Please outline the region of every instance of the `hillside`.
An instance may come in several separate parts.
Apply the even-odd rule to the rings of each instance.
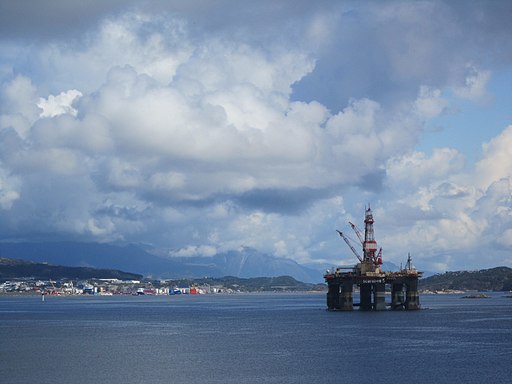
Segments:
[[[45,263],[37,263],[28,261],[11,259],[4,258],[0,258],[0,280],[13,280],[23,278],[29,278],[46,280],[49,279],[55,280],[68,279],[75,280],[98,279],[141,280],[143,279],[141,275],[114,270],[98,269],[86,267],[69,267],[52,265]],[[252,292],[271,291],[299,291],[322,290],[323,284],[312,284],[300,282],[290,276],[268,277],[242,278],[231,276],[226,276],[219,278],[177,279],[169,282],[178,286],[204,285],[215,286],[220,286],[224,289],[230,289],[234,291]],[[152,282],[154,286],[158,286],[162,284],[159,280]]]
[[[198,285],[201,286],[207,285],[212,287],[217,286],[221,286],[235,291],[239,290],[245,292],[279,291],[320,291],[325,288],[323,284],[315,284],[305,283],[298,281],[292,277],[288,276],[269,277],[240,278],[232,276],[227,276],[219,278],[183,279],[175,280],[171,281],[178,286]]]
[[[476,271],[467,271],[447,272],[443,274],[434,275],[419,281],[419,288],[425,290],[447,290],[480,291],[508,291],[512,290],[512,269],[507,267],[497,267],[495,268]]]
[[[150,247],[146,247],[133,244],[125,245],[73,242],[26,242],[8,243],[0,243],[0,257],[33,261],[73,267],[89,267],[101,269],[113,269],[130,271],[150,278],[195,278],[207,276],[218,277],[231,275],[243,278],[263,276],[278,276],[289,275],[300,281],[315,283],[322,282],[322,272],[301,265],[292,260],[265,254],[251,248],[243,248],[237,251],[231,251],[210,257],[169,257],[167,252],[156,252]]]
[[[90,279],[94,278],[101,279],[138,280],[142,280],[142,275],[124,272],[118,270],[104,269],[97,269],[86,267],[73,267],[59,266],[42,263],[30,262],[30,261],[0,258],[0,279],[5,280],[24,277],[29,277],[37,279],[59,279],[63,278],[74,279]]]

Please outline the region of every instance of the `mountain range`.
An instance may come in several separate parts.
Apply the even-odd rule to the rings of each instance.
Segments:
[[[114,270],[141,275],[148,278],[174,279],[191,278],[222,278],[228,276],[244,278],[290,276],[301,283],[323,283],[323,266],[319,270],[299,264],[292,260],[268,255],[251,248],[243,248],[237,251],[230,251],[210,257],[203,256],[193,257],[168,257],[156,255],[157,250],[147,246],[131,244],[125,245],[73,242],[18,242],[16,243],[0,243],[0,258],[24,260],[34,263],[48,263],[59,268],[68,267],[87,267],[79,273],[89,273],[86,268],[93,268],[109,274]],[[420,289],[439,290],[451,289],[470,290],[512,291],[512,269],[505,267],[499,267],[487,270],[450,272],[420,279]],[[395,272],[399,268],[392,263],[385,263],[382,269]],[[7,267],[14,269],[8,273],[16,276],[15,266],[8,263]],[[70,269],[61,272],[68,275],[79,272]],[[42,267],[37,265],[29,264],[30,268]],[[47,270],[51,266],[43,265],[43,270]],[[55,275],[56,270],[46,272]],[[21,265],[26,269],[28,265]]]
[[[234,276],[243,278],[262,277],[272,277],[286,275],[291,276],[297,280],[308,283],[319,283],[323,281],[323,271],[301,265],[292,260],[268,255],[251,248],[246,247],[236,251],[231,251],[208,257],[204,256],[192,257],[169,257],[157,256],[146,247],[134,244],[122,245],[78,242],[11,242],[9,243],[0,243],[0,257],[50,263],[50,264],[74,267],[87,267],[105,269],[116,269],[130,272],[153,278],[188,278]]]

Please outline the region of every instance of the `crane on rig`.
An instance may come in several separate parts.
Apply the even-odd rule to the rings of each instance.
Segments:
[[[363,262],[363,260],[354,247],[350,242],[348,239],[341,231],[337,230],[336,230],[350,248],[354,254],[358,259],[361,262]]]
[[[358,229],[356,225],[351,222],[349,222],[350,225],[356,234],[362,246],[364,243],[364,241],[359,229]]]

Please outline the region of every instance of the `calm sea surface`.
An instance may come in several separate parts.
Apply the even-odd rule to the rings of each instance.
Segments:
[[[62,383],[349,383],[512,383],[512,300],[498,293],[487,299],[462,299],[460,295],[443,295],[421,296],[423,310],[410,312],[326,312],[324,294],[256,294],[117,297],[47,297],[44,303],[40,297],[0,296],[0,382],[5,384]]]

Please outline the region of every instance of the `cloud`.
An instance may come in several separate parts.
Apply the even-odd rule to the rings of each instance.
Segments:
[[[268,212],[276,212],[286,214],[293,214],[297,212],[301,212],[310,207],[313,202],[329,194],[327,191],[322,191],[305,188],[295,189],[295,190],[271,189],[267,190],[253,189],[237,197],[237,201],[243,206],[250,208],[254,208],[261,209]]]
[[[20,137],[25,138],[27,135],[31,125],[37,120],[39,113],[36,103],[37,97],[37,89],[32,82],[30,78],[18,74],[17,76],[4,83],[0,91],[0,127],[3,129],[10,128],[15,130]]]
[[[42,109],[40,117],[53,117],[61,115],[67,113],[71,115],[76,117],[77,111],[72,105],[74,101],[78,98],[82,96],[82,92],[75,90],[68,90],[70,91],[62,92],[58,96],[49,95],[47,99],[40,98],[37,106]]]
[[[468,68],[468,74],[465,79],[464,85],[454,89],[454,94],[461,98],[466,99],[473,101],[480,101],[490,98],[486,90],[486,86],[491,76],[491,72],[486,70],[479,70],[473,66],[469,65]]]
[[[19,185],[19,180],[8,175],[6,175],[4,170],[0,168],[0,208],[3,210],[9,210],[12,206],[14,202],[20,198],[20,195],[18,191]]]
[[[425,266],[436,269],[439,265],[439,261],[434,255],[441,254],[455,263],[459,260],[462,269],[471,265],[480,267],[485,262],[499,264],[505,263],[512,218],[510,204],[512,192],[510,172],[507,160],[510,156],[507,142],[510,131],[509,126],[499,135],[484,146],[483,156],[474,169],[466,169],[462,156],[456,150],[446,148],[434,150],[431,156],[417,152],[391,159],[386,166],[388,174],[387,182],[396,200],[390,201],[379,211],[383,216],[383,225],[388,227],[384,240],[385,243],[393,244],[395,252],[401,249],[402,255],[412,250],[419,256]],[[398,254],[394,253],[390,257],[396,258]]]
[[[198,257],[196,256],[209,257],[217,255],[217,249],[214,247],[206,245],[202,245],[200,246],[190,246],[183,248],[178,249],[171,252],[171,255],[177,257]]]
[[[387,163],[386,170],[389,184],[400,185],[416,186],[424,184],[425,180],[431,182],[434,180],[444,180],[452,174],[462,172],[464,165],[464,158],[457,150],[449,148],[436,148],[430,157],[421,152],[413,152],[398,157],[390,158]]]
[[[418,98],[416,100],[414,105],[418,115],[427,120],[435,117],[439,115],[446,109],[448,105],[448,101],[442,98],[441,90],[436,89],[431,89],[426,86],[421,86]]]
[[[494,182],[504,178],[509,178],[512,176],[511,172],[512,168],[512,125],[510,125],[499,135],[491,140],[490,142],[482,144],[484,153],[482,158],[476,165],[476,179],[477,185],[481,188],[486,189]]]
[[[43,11],[40,5],[9,5],[7,11],[31,16],[20,21],[24,28],[7,21],[6,13],[0,16],[0,69],[0,230],[5,238],[76,238],[101,241],[142,241],[161,245],[183,256],[206,254],[249,246],[304,262],[350,260],[334,231],[349,220],[360,221],[365,204],[371,201],[379,227],[377,232],[395,262],[412,249],[422,262],[433,267],[463,262],[463,253],[489,246],[498,261],[509,243],[510,222],[507,207],[510,175],[510,127],[484,145],[482,157],[474,168],[461,149],[437,142],[431,151],[419,151],[428,123],[443,118],[458,97],[471,103],[492,102],[490,83],[494,74],[510,65],[510,58],[498,48],[507,45],[511,25],[490,6],[480,3],[464,7],[452,2],[321,3],[303,2],[252,3],[241,6],[220,2],[114,2],[93,5],[87,12],[76,2],[66,3],[59,14],[51,3]],[[70,10],[83,11],[83,19],[74,26]],[[499,226],[493,229],[492,218],[499,217]],[[63,20],[58,26],[51,23],[57,16]]]

